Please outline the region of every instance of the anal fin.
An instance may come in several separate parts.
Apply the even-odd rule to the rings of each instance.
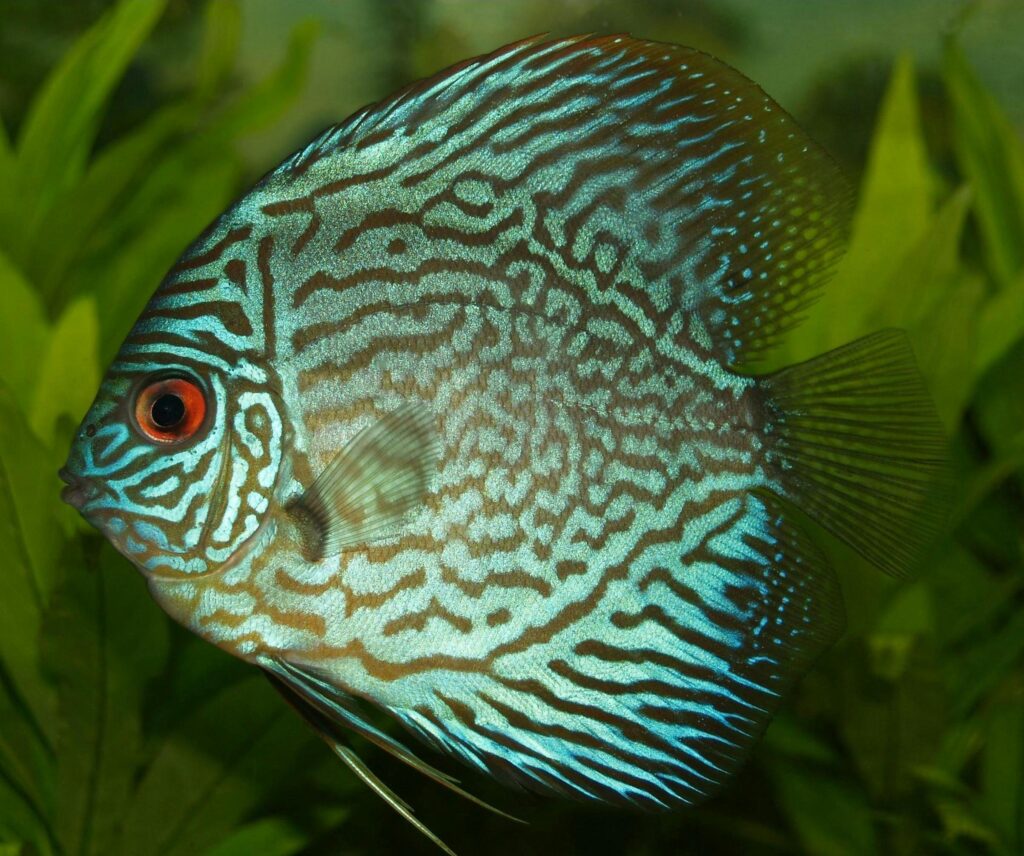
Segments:
[[[327,681],[301,666],[279,659],[270,659],[262,664],[273,686],[306,720],[347,766],[366,784],[406,820],[445,852],[454,855],[451,850],[415,816],[410,806],[390,790],[340,738],[339,731],[344,728],[350,729],[425,776],[465,799],[506,819],[517,822],[523,821],[494,807],[460,787],[455,778],[435,768],[418,757],[400,742],[381,731],[366,719],[355,706],[354,701]]]

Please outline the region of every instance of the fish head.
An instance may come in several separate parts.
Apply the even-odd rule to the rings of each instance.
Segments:
[[[61,497],[75,507],[145,574],[159,578],[189,576],[219,571],[250,549],[270,518],[291,436],[274,371],[253,349],[229,348],[229,341],[196,336],[197,319],[176,318],[145,311],[117,355],[78,430],[61,477],[67,484]],[[166,304],[166,294],[159,291],[150,306]]]

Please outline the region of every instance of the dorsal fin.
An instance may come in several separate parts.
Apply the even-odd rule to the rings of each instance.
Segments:
[[[303,175],[322,160],[344,152],[339,179],[351,171],[386,172],[409,194],[425,176],[453,187],[475,176],[531,198],[566,267],[558,273],[606,295],[611,288],[627,299],[636,288],[646,292],[644,312],[656,316],[653,336],[672,339],[684,324],[690,338],[710,343],[729,365],[754,361],[794,323],[842,254],[852,195],[837,166],[768,95],[735,69],[697,50],[617,35],[544,41],[529,39],[460,64],[404,90],[327,131],[283,165],[276,174],[308,192]]]

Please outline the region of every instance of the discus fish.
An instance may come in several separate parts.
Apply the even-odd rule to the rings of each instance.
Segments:
[[[261,668],[352,769],[409,820],[443,847],[343,742],[349,727],[448,787],[456,783],[374,725],[363,702],[388,712],[424,742],[498,779],[575,798],[653,807],[697,803],[733,775],[789,689],[842,630],[841,596],[828,563],[793,517],[798,508],[884,570],[898,574],[911,565],[941,524],[933,490],[945,455],[942,432],[903,334],[885,330],[788,369],[760,375],[750,369],[798,318],[841,255],[852,198],[838,168],[780,107],[740,73],[697,50],[612,36],[523,41],[453,67],[335,125],[275,169],[208,228],[167,275],[121,347],[79,431],[65,469],[65,496],[140,569],[167,614],[208,641]]]

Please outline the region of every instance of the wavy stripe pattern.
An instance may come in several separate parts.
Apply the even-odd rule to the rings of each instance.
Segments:
[[[779,333],[792,310],[806,301],[838,252],[841,194],[834,170],[774,102],[739,74],[695,51],[614,37],[516,45],[460,66],[330,129],[261,182],[186,253],[147,308],[107,377],[106,395],[114,401],[141,375],[176,366],[203,378],[213,402],[212,428],[190,449],[154,456],[113,423],[96,436],[85,467],[111,486],[94,510],[130,556],[153,570],[152,591],[171,614],[213,642],[256,663],[278,656],[326,675],[336,688],[388,708],[421,738],[494,775],[577,797],[650,805],[695,801],[730,775],[790,683],[834,632],[835,592],[816,557],[764,493],[776,487],[764,466],[765,416],[751,378],[735,369]],[[309,565],[278,514],[361,429],[410,401],[433,413],[444,450],[429,499],[399,535]]]

